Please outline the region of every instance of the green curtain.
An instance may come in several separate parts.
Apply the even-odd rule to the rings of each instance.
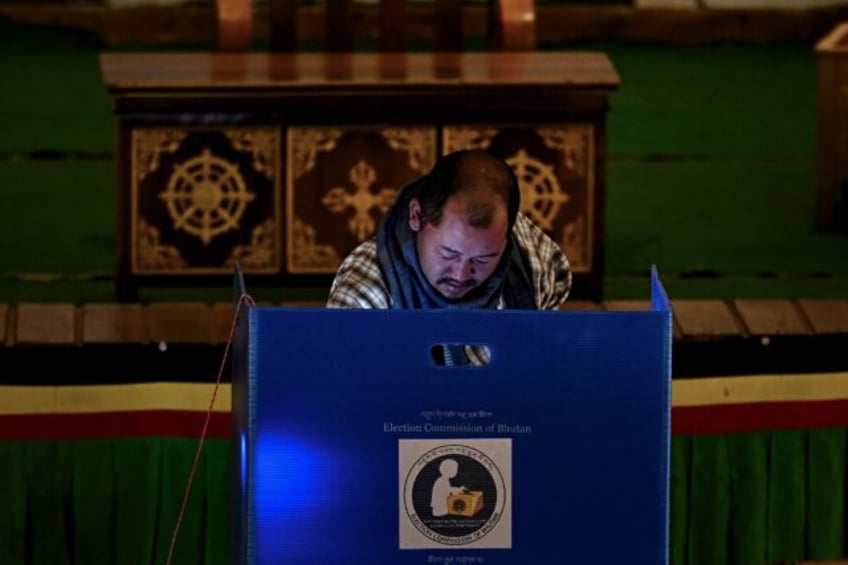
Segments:
[[[671,561],[673,565],[762,565],[768,563],[844,559],[846,555],[845,532],[846,501],[845,496],[847,442],[845,429],[820,429],[816,430],[794,430],[673,438],[671,456]]]
[[[846,461],[848,442],[845,429],[780,431],[672,438],[670,484],[670,552],[672,565],[754,565],[801,560],[845,559]],[[122,438],[97,440],[0,442],[0,545],[5,565],[119,564],[165,564],[198,440],[190,438]],[[225,439],[209,439],[205,443],[171,561],[176,564],[227,564],[230,557],[230,442]]]
[[[115,439],[60,441],[0,441],[0,509],[0,546],[4,565],[125,564],[162,564],[166,563],[186,484],[198,444],[198,439],[168,438],[125,438]],[[230,484],[228,440],[208,439],[205,443],[174,549],[172,564],[227,564],[230,560],[229,546]]]

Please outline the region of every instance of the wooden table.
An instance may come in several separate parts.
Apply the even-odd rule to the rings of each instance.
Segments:
[[[139,286],[165,286],[230,284],[233,262],[239,259],[253,286],[263,284],[303,286],[327,285],[343,257],[371,234],[400,186],[430,169],[438,155],[462,148],[485,148],[507,160],[521,179],[522,209],[564,248],[575,272],[573,298],[600,300],[602,296],[606,167],[606,123],[610,94],[620,85],[617,72],[603,52],[470,52],[466,53],[298,53],[294,54],[246,53],[103,53],[100,58],[103,80],[112,97],[117,126],[118,255],[117,292],[119,300],[135,300]]]

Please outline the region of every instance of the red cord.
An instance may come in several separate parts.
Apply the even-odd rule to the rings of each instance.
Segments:
[[[246,302],[251,306],[255,305],[253,298],[247,294],[243,293],[237,302],[228,338],[226,344],[209,407],[207,411],[193,463],[186,483],[182,502],[171,540],[166,564],[170,565],[172,560],[177,538],[185,512],[188,500],[203,448],[214,405],[220,385],[229,351],[232,342],[239,313],[242,303]]]

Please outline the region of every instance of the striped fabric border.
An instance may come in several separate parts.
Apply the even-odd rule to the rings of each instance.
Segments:
[[[19,414],[48,414],[63,413],[72,414],[106,412],[158,410],[199,411],[207,412],[215,389],[215,384],[166,382],[151,382],[132,384],[75,386],[0,386],[0,415]],[[218,389],[213,407],[214,412],[229,412],[231,404],[231,385],[224,383]]]
[[[200,434],[215,391],[215,384],[162,382],[152,383],[86,386],[0,386],[0,439],[60,439],[152,436],[196,437]],[[672,434],[679,436],[717,434],[768,430],[848,427],[848,372],[782,375],[754,375],[673,380],[672,385]],[[208,437],[228,438],[231,434],[230,419],[231,393],[229,384],[221,384],[211,409]]]
[[[786,429],[803,429],[837,427],[848,427],[848,372],[781,375],[753,375],[674,380],[673,385],[672,418],[672,434],[684,436]]]
[[[200,437],[207,413],[211,410],[207,437],[228,438],[231,434],[231,392],[229,384],[222,384],[215,395],[215,384],[161,382],[153,383],[87,386],[0,386],[0,439],[86,439],[120,437]]]

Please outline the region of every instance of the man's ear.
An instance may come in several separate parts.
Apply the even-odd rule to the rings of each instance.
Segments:
[[[408,220],[411,231],[416,232],[420,231],[421,225],[421,208],[420,203],[416,198],[412,198],[409,203],[409,216]]]

